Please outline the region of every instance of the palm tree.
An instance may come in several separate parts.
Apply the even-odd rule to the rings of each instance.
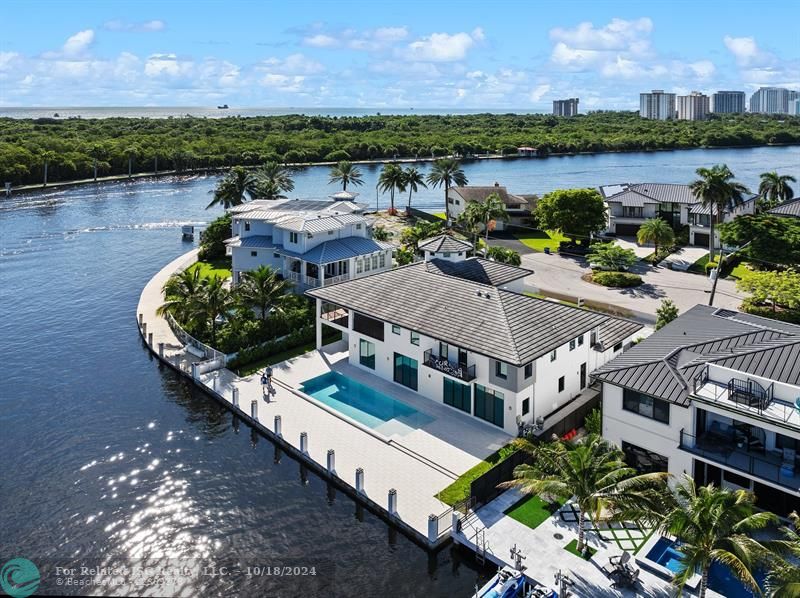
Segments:
[[[288,193],[294,190],[294,182],[289,170],[286,166],[274,161],[269,161],[257,170],[255,175],[259,180],[262,185],[262,192],[260,196],[265,199],[280,199],[285,197],[282,193]]]
[[[387,230],[383,225],[377,225],[372,230],[372,238],[377,241],[388,241],[392,234],[391,232]]]
[[[644,511],[655,510],[669,474],[663,473],[638,474],[625,464],[622,451],[599,436],[593,434],[577,442],[560,440],[550,443],[534,444],[524,441],[519,443],[521,449],[533,454],[533,465],[518,465],[514,471],[514,480],[502,483],[501,487],[516,487],[526,493],[538,495],[551,500],[557,499],[566,500],[573,497],[580,510],[578,526],[578,550],[583,551],[585,547],[585,527],[587,515],[594,522],[599,521],[602,512],[626,511],[636,505]]]
[[[473,204],[471,203],[466,206],[466,208],[457,218],[456,222],[459,229],[468,234],[473,246],[473,251],[476,251],[478,246],[478,238],[480,231],[481,220],[480,215],[474,210],[469,207]]]
[[[761,181],[759,185],[758,192],[761,198],[761,208],[765,211],[774,207],[779,203],[792,199],[794,196],[794,191],[788,182],[796,182],[796,178],[790,175],[780,175],[775,171],[762,173],[760,176]]]
[[[418,192],[419,186],[427,188],[427,186],[422,175],[417,168],[412,166],[405,169],[405,184],[409,190],[408,207],[410,210],[412,193]]]
[[[138,155],[140,151],[137,146],[132,145],[128,147],[123,151],[128,160],[128,177],[131,178],[132,176],[132,162],[134,158]]]
[[[48,175],[48,167],[50,162],[56,158],[56,152],[48,150],[43,150],[40,155],[40,159],[43,164],[43,187],[46,187],[47,183]]]
[[[93,159],[93,179],[96,183],[98,176],[98,162],[105,154],[105,149],[100,143],[96,143],[91,145],[89,149],[89,154]]]
[[[491,221],[498,220],[508,221],[509,217],[505,205],[500,197],[497,193],[490,193],[483,202],[473,202],[467,207],[474,210],[481,223],[483,224],[485,236],[485,245],[488,249],[488,241]]]
[[[745,186],[733,180],[734,175],[727,166],[723,165],[716,165],[711,168],[699,168],[695,171],[700,178],[689,184],[690,188],[695,197],[701,201],[703,206],[710,209],[709,261],[714,261],[714,232],[715,210],[717,219],[721,219],[724,212],[743,202],[743,195],[749,192]]]
[[[445,195],[445,212],[447,225],[450,226],[450,218],[448,200],[448,193],[451,185],[464,186],[468,184],[468,180],[460,166],[458,160],[449,158],[441,159],[435,161],[430,172],[426,178],[428,184],[435,188],[443,187]]]
[[[220,205],[225,209],[242,204],[247,196],[251,199],[255,199],[259,194],[259,179],[252,173],[240,166],[236,166],[231,169],[217,184],[215,188],[209,193],[213,193],[214,199],[207,205],[206,210],[216,205]]]
[[[278,273],[267,265],[261,265],[257,269],[243,273],[239,284],[235,288],[235,296],[244,307],[259,310],[261,319],[266,321],[267,313],[271,310],[281,311],[291,287],[291,283],[279,277]]]
[[[753,532],[777,521],[777,516],[768,512],[754,512],[755,496],[750,492],[743,490],[730,490],[716,487],[712,484],[698,487],[692,477],[686,476],[683,482],[672,488],[674,504],[664,515],[657,527],[664,533],[675,536],[680,543],[681,569],[675,576],[674,581],[681,590],[689,579],[697,572],[702,573],[698,598],[704,598],[706,594],[710,567],[715,561],[726,565],[739,580],[754,591],[759,592],[758,585],[752,574],[753,568],[764,553],[764,547],[752,537]]]
[[[159,316],[164,316],[168,313],[183,324],[193,324],[197,318],[202,299],[202,281],[199,268],[189,268],[169,278],[162,288],[166,301],[156,309]]]
[[[394,214],[396,211],[394,205],[395,190],[402,193],[405,189],[406,176],[403,169],[395,164],[390,163],[385,165],[379,177],[378,184],[378,188],[382,193],[389,192],[390,196],[390,213]]]
[[[362,175],[360,169],[349,161],[340,161],[335,166],[331,167],[329,184],[341,182],[343,191],[347,191],[347,185],[350,184],[358,186],[363,184]]]
[[[216,333],[217,319],[221,316],[227,316],[233,307],[233,299],[231,293],[224,285],[224,281],[221,277],[213,276],[211,277],[202,279],[201,283],[202,303],[202,312],[206,320],[210,324],[211,330],[211,344],[213,347],[216,343]]]
[[[655,247],[655,255],[657,258],[659,251],[659,246],[670,245],[674,242],[675,236],[673,230],[666,221],[660,218],[649,218],[643,223],[638,230],[637,235],[637,241],[641,244],[653,243]]]
[[[441,233],[442,223],[438,222],[418,221],[414,226],[403,229],[400,238],[401,242],[407,247],[411,249],[416,253],[420,241],[427,239]]]
[[[783,539],[764,542],[764,546],[771,552],[767,561],[769,571],[765,580],[767,595],[773,598],[795,598],[800,595],[800,568],[795,563],[800,557],[800,517],[794,512],[789,515],[790,525],[779,528],[784,535]],[[795,562],[789,562],[785,557],[791,558]]]

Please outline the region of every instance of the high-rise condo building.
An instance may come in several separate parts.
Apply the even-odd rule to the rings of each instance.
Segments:
[[[711,111],[714,113],[744,113],[746,99],[745,92],[741,91],[718,91],[711,96]]]
[[[709,96],[696,91],[692,91],[690,95],[684,96],[677,96],[677,117],[681,120],[703,120],[707,118],[709,111]]]
[[[789,114],[789,103],[800,96],[800,92],[784,88],[770,87],[762,87],[751,95],[750,102],[750,112],[755,113],[778,114]]]
[[[579,98],[568,98],[570,99],[554,100],[553,103],[553,115],[558,116],[565,116],[567,117],[577,115],[578,113]]]
[[[642,118],[662,120],[674,119],[676,114],[675,105],[675,99],[676,97],[674,93],[666,93],[662,90],[652,90],[652,93],[640,93],[640,115]]]

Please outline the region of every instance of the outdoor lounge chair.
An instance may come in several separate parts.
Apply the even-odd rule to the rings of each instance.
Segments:
[[[609,557],[609,561],[612,565],[619,566],[624,566],[629,562],[631,557],[629,552],[624,552],[620,555],[616,555]]]

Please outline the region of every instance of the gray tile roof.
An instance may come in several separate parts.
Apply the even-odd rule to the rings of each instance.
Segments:
[[[800,326],[727,310],[719,310],[712,307],[697,305],[651,336],[592,373],[594,378],[687,406],[690,402],[689,394],[695,377],[707,363],[712,362],[754,375],[797,385],[800,380]]]
[[[508,192],[506,187],[496,184],[492,186],[474,186],[452,187],[449,190],[457,194],[466,201],[484,202],[490,194],[496,193],[504,204],[511,209],[515,209],[519,206],[524,210],[529,209],[530,200],[528,196],[515,195]]]
[[[600,187],[600,192],[607,201],[613,201],[616,196],[629,191],[633,191],[650,199],[656,202],[691,204],[695,204],[699,201],[693,194],[687,184],[651,183],[622,183],[620,184],[606,185]]]
[[[698,203],[691,206],[690,213],[695,214],[703,214],[710,215],[711,208],[710,204],[704,205],[702,203]],[[741,205],[745,204],[758,198],[754,195],[750,197],[745,199]],[[726,213],[730,212],[726,209]],[[716,208],[715,211],[716,214]]]
[[[640,324],[630,322],[623,326],[614,317],[584,309],[577,308],[500,289],[461,278],[430,271],[425,263],[418,263],[326,287],[309,290],[306,294],[415,331],[427,336],[518,366],[526,364],[575,338],[596,328],[610,325],[617,329],[616,336],[624,329],[632,334],[642,328]]]
[[[301,259],[307,262],[318,264],[324,264],[370,254],[388,249],[393,249],[392,244],[361,237],[348,237],[324,242],[304,253],[299,253],[284,249],[279,249],[278,252],[284,255]]]
[[[646,204],[657,204],[658,201],[633,190],[626,190],[606,199],[607,203],[619,203],[625,206],[642,207]]]
[[[423,240],[418,243],[418,248],[425,251],[438,253],[441,252],[457,252],[470,251],[473,246],[468,241],[457,239],[450,235],[442,234]]]
[[[433,259],[426,263],[426,267],[429,272],[458,277],[478,283],[494,286],[501,286],[529,275],[534,271],[476,257],[456,262],[440,259]]]
[[[770,214],[800,218],[800,197],[783,203],[768,211]]]

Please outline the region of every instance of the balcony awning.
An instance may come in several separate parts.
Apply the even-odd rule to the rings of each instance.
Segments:
[[[320,265],[360,256],[367,255],[393,248],[392,244],[361,237],[350,237],[323,242],[305,253],[300,253],[284,249],[277,251],[285,256]]]

